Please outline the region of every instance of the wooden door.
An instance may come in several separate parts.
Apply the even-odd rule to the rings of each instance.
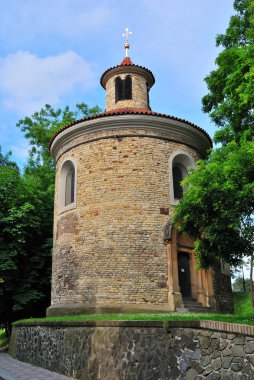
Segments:
[[[189,254],[183,252],[179,252],[178,255],[178,268],[179,282],[180,290],[182,294],[183,297],[190,297],[191,295],[191,288],[190,267],[190,259]]]

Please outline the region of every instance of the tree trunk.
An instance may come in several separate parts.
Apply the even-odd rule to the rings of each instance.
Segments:
[[[246,286],[244,274],[244,269],[242,264],[242,279],[243,287],[243,291],[246,292]]]
[[[253,255],[251,255],[250,260],[250,283],[251,299],[251,304],[253,308],[254,306],[254,292],[253,275]]]

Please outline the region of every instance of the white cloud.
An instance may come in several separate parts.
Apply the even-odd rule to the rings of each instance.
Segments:
[[[15,41],[21,42],[26,41],[36,40],[38,36],[43,34],[43,39],[48,35],[55,37],[85,37],[85,33],[97,32],[100,27],[104,27],[111,15],[111,9],[106,5],[93,2],[84,2],[84,0],[46,0],[42,1],[26,0],[11,0],[7,8],[5,3],[0,1],[0,38],[4,40],[7,39],[15,45]]]
[[[94,78],[95,76],[91,67],[84,59],[75,52],[71,51],[58,55],[41,58],[29,52],[23,51],[19,51],[0,60],[0,90],[2,93],[2,105],[7,108],[17,110],[23,114],[31,113],[39,109],[47,103],[54,105],[58,103],[61,97],[77,87],[81,87],[84,91],[90,89],[94,84]]]

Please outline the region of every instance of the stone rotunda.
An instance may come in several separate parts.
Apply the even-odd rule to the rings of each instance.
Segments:
[[[223,311],[232,311],[232,301],[229,271],[223,264],[207,271],[197,270],[193,251],[193,239],[181,235],[171,225],[173,209],[184,194],[179,183],[199,158],[205,158],[207,151],[212,145],[209,135],[201,128],[190,122],[171,116],[154,112],[150,109],[149,92],[155,81],[153,73],[145,67],[133,64],[127,54],[120,64],[105,71],[101,78],[101,84],[106,92],[106,109],[104,113],[78,120],[57,132],[50,141],[50,152],[56,163],[55,209],[54,214],[54,238],[51,306],[47,310],[47,315],[56,315],[111,311],[172,311],[197,305]],[[129,45],[127,40],[125,47],[128,54]]]

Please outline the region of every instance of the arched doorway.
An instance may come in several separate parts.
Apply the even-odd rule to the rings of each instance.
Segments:
[[[191,286],[190,265],[190,258],[188,253],[180,252],[178,254],[178,268],[179,284],[180,290],[182,294],[182,297],[190,297],[191,295]]]

